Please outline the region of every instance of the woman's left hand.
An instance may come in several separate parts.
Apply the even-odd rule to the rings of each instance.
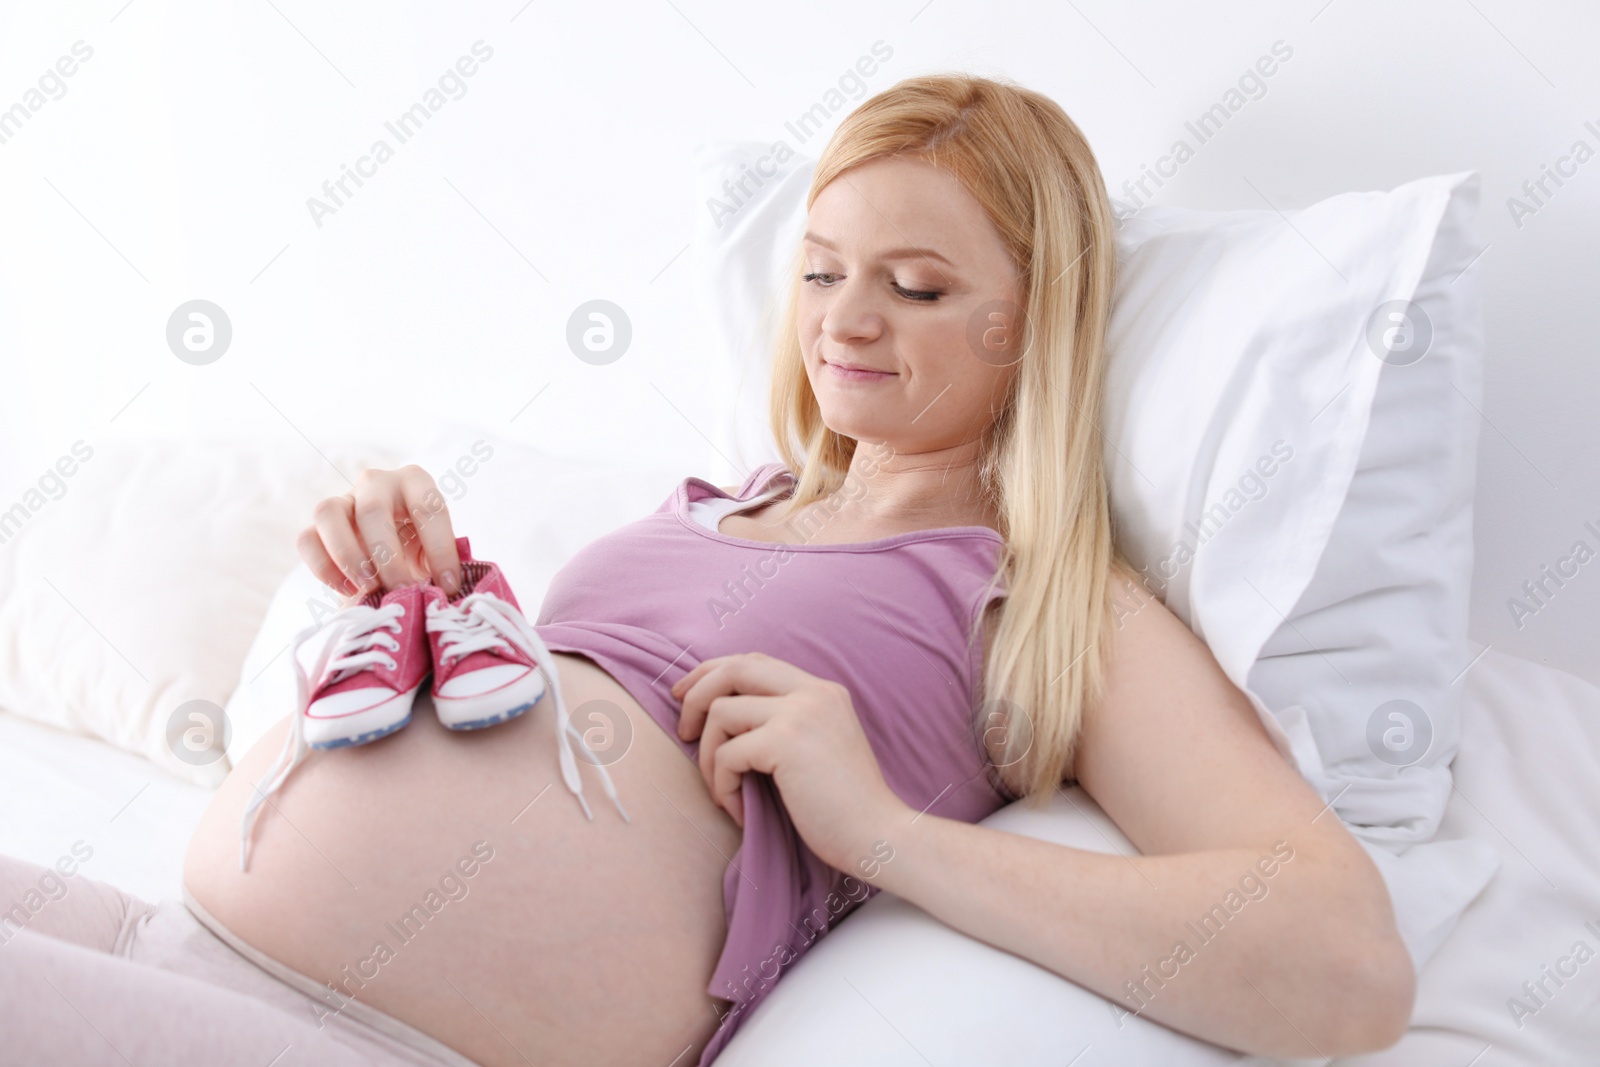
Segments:
[[[700,737],[699,764],[713,799],[743,827],[742,784],[744,773],[755,770],[771,775],[797,832],[816,855],[834,868],[852,874],[861,858],[871,858],[874,842],[908,806],[889,788],[859,721],[850,693],[843,685],[813,675],[789,663],[759,652],[706,659],[672,686],[672,695],[683,702],[678,734],[685,742]]]

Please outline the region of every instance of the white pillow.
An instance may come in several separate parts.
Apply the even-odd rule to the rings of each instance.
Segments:
[[[1366,342],[1385,352],[1374,333],[1393,328],[1410,347],[1385,353],[1355,471],[1312,579],[1259,652],[1249,675],[1249,687],[1284,718],[1301,715],[1313,742],[1300,760],[1302,771],[1365,844],[1387,876],[1399,908],[1418,923],[1418,955],[1429,956],[1497,866],[1489,850],[1433,840],[1452,792],[1451,764],[1459,748],[1465,673],[1477,657],[1466,636],[1473,555],[1473,509],[1484,341],[1477,271],[1467,269],[1480,253],[1473,231],[1480,186],[1476,175],[1427,179],[1438,187],[1418,208],[1422,224],[1439,213],[1438,236],[1404,309],[1390,303],[1370,318]]]
[[[1362,840],[1388,882],[1402,933],[1419,967],[1498,865],[1491,852],[1471,843],[1405,844],[1430,837],[1449,787],[1447,766],[1458,735],[1458,698],[1449,683],[1466,664],[1465,600],[1471,569],[1470,508],[1473,468],[1481,339],[1473,277],[1462,272],[1476,252],[1470,229],[1480,184],[1473,173],[1415,180],[1390,192],[1342,193],[1284,218],[1274,211],[1205,212],[1117,203],[1119,275],[1112,320],[1106,412],[1107,467],[1119,537],[1132,562],[1152,575],[1190,535],[1185,528],[1220,503],[1201,551],[1163,576],[1162,600],[1204,639],[1231,680],[1247,693],[1272,738]],[[692,251],[699,299],[738,393],[726,420],[730,446],[747,465],[778,458],[767,421],[768,368],[783,271],[805,224],[804,196],[815,160],[796,155],[753,190],[729,220],[700,216]],[[1373,714],[1393,696],[1423,704],[1435,743],[1416,771],[1401,776],[1382,740],[1403,735],[1403,724]],[[1375,314],[1414,299],[1433,320],[1433,349],[1415,363],[1385,346]],[[717,142],[699,147],[697,193],[705,200],[766,149],[757,143]],[[1334,701],[1322,696],[1330,663],[1295,639],[1303,611],[1322,641],[1347,646],[1338,670],[1358,678],[1359,698]],[[762,1006],[781,1001],[794,975],[815,964],[811,953]],[[964,1021],[949,1016],[936,1040],[954,1040]],[[1365,604],[1384,597],[1394,614],[1374,615]],[[871,901],[852,922],[874,922]]]
[[[1481,184],[1473,172],[1414,180],[1389,192],[1346,193],[1294,212],[1289,224],[1273,210],[1220,212],[1118,205],[1120,275],[1108,344],[1111,352],[1105,421],[1113,511],[1130,560],[1164,583],[1163,599],[1208,645],[1232,681],[1245,691],[1304,775],[1368,849],[1388,882],[1402,933],[1420,966],[1498,866],[1489,849],[1431,842],[1451,789],[1449,766],[1459,739],[1460,675],[1470,659],[1466,636],[1482,339],[1475,275],[1463,272],[1478,253],[1472,229]],[[1207,535],[1189,563],[1173,550],[1196,542],[1197,530]]]
[[[34,497],[22,498],[28,515],[15,512],[0,529],[0,709],[97,738],[148,758],[187,781],[214,786],[227,774],[221,708],[233,688],[239,665],[277,584],[294,563],[293,532],[319,496],[339,491],[344,482],[325,460],[299,443],[274,448],[226,441],[114,439],[76,444]],[[349,450],[329,453],[348,472],[358,471],[362,456]]]
[[[396,459],[389,465],[417,462],[432,474],[445,500],[454,534],[469,537],[474,557],[499,563],[529,619],[535,618],[551,577],[574,553],[598,537],[652,512],[690,470],[666,456],[626,466],[562,458],[466,424],[442,427],[415,455]],[[283,578],[244,660],[225,713],[233,732],[228,754],[236,760],[294,705],[296,680],[287,647],[299,630],[339,609],[339,598],[300,564]],[[310,641],[300,654],[309,668],[317,647]]]
[[[716,1067],[808,1067],[819,1064],[883,1067],[925,1067],[929,1064],[1003,1064],[1007,1067],[1061,1067],[1066,1064],[1207,1067],[1241,1064],[1250,1057],[1181,1033],[1115,1006],[1095,993],[1017,956],[963,935],[886,891],[877,895],[828,931],[786,974],[719,1055]],[[983,821],[986,826],[1092,852],[1138,855],[1138,851],[1086,793],[1076,786],[1055,793],[1046,809],[1036,812],[1014,803]]]

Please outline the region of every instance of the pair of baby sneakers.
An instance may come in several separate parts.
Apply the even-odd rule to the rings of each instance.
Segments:
[[[281,753],[246,805],[241,826],[241,871],[247,867],[251,833],[259,809],[313,749],[332,749],[365,744],[400,730],[410,721],[415,698],[431,674],[434,707],[440,723],[453,730],[475,730],[505,722],[532,708],[553,686],[561,775],[591,820],[572,748],[574,741],[598,769],[607,794],[627,821],[609,774],[570,719],[549,650],[529,624],[498,565],[472,559],[468,538],[455,541],[462,568],[461,587],[453,598],[431,583],[375,592],[325,621],[302,630],[292,649],[298,689],[298,709]],[[330,629],[309,672],[299,658],[299,647]]]
[[[320,680],[302,699],[305,743],[315,750],[365,744],[398,730],[410,721],[414,700],[431,672],[434,708],[440,723],[454,730],[473,730],[502,723],[531,708],[545,693],[545,682],[526,642],[517,642],[518,631],[528,629],[518,604],[498,566],[471,559],[468,539],[458,538],[457,547],[462,564],[462,585],[454,600],[434,584],[410,585],[373,593],[341,613],[334,621],[339,627],[322,648],[317,666],[308,676]]]

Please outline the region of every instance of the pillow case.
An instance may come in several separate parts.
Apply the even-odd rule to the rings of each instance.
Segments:
[[[70,731],[88,734],[150,759],[185,781],[212,787],[226,776],[224,703],[233,689],[243,657],[281,577],[294,563],[293,537],[318,497],[343,491],[344,481],[329,463],[299,442],[270,446],[223,440],[115,439],[77,442],[30,514],[0,525],[0,709]],[[352,475],[374,453],[347,447],[329,452],[333,462]]]
[[[1206,642],[1229,678],[1247,694],[1277,746],[1334,807],[1378,865],[1390,889],[1402,934],[1420,967],[1499,863],[1479,842],[1429,842],[1449,790],[1448,766],[1459,734],[1459,674],[1468,662],[1465,631],[1482,328],[1470,263],[1480,179],[1469,172],[1422,178],[1387,192],[1345,193],[1283,216],[1273,210],[1208,212],[1116,202],[1119,273],[1110,331],[1105,427],[1107,469],[1118,540],[1151,589]],[[815,159],[796,156],[768,170],[731,217],[699,216],[692,247],[697,300],[717,343],[734,399],[723,422],[727,447],[746,464],[778,458],[767,420],[768,365],[788,258],[805,227],[804,197]],[[697,192],[706,200],[768,151],[755,142],[719,141],[698,148]],[[873,901],[852,919],[874,923]],[[952,1017],[942,1040],[969,1023]]]
[[[1112,318],[1105,426],[1109,480],[1120,540],[1152,590],[1207,643],[1228,675],[1281,737],[1299,770],[1367,848],[1388,884],[1407,943],[1420,966],[1499,865],[1493,853],[1477,844],[1431,843],[1451,790],[1449,764],[1457,751],[1472,557],[1472,514],[1482,357],[1481,306],[1470,264],[1478,253],[1473,227],[1481,183],[1474,172],[1422,178],[1387,192],[1341,193],[1283,218],[1272,210],[1217,212],[1117,204],[1120,276]]]

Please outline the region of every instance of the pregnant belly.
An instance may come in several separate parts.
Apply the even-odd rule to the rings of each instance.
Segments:
[[[559,778],[551,698],[509,723],[476,732],[451,732],[439,725],[424,695],[406,729],[366,746],[314,753],[262,809],[248,873],[238,871],[238,831],[242,807],[283,743],[286,719],[252,748],[218,790],[190,842],[183,877],[195,899],[242,940],[300,973],[340,988],[483,1064],[693,1064],[729,1003],[705,992],[726,935],[722,875],[742,836],[737,824],[711,801],[697,768],[627,691],[589,659],[557,654],[562,692],[581,730],[585,701],[607,700],[626,715],[604,760],[632,821],[626,824],[606,796],[597,769],[578,759],[592,823]]]

